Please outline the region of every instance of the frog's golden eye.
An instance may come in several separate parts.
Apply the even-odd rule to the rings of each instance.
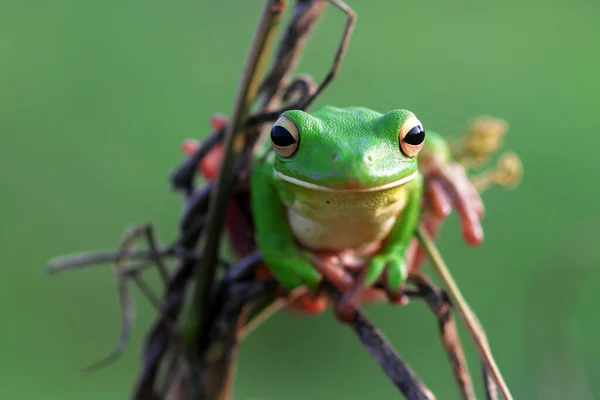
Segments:
[[[272,146],[279,156],[286,158],[291,157],[297,150],[299,145],[300,137],[298,129],[292,120],[282,115],[276,122],[272,128],[270,134]]]
[[[402,153],[409,157],[415,157],[422,148],[425,140],[425,131],[420,121],[413,115],[412,115],[406,119],[401,128],[399,136],[399,142]]]

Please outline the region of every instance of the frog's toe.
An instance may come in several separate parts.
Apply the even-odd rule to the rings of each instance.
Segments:
[[[276,276],[276,278],[279,282],[282,287],[288,291],[291,291],[302,285],[303,285],[303,281],[297,276],[290,274],[284,274],[286,275],[282,275]]]
[[[408,269],[405,261],[403,257],[394,257],[389,261],[387,271],[387,281],[386,283],[388,288],[394,290],[399,290],[403,284],[406,280],[408,273]]]
[[[300,258],[285,262],[282,267],[278,268],[278,273],[277,278],[286,289],[292,290],[302,285],[306,285],[312,289],[316,289],[319,285],[321,281],[321,275],[313,266],[309,261]]]
[[[298,274],[299,277],[303,284],[307,285],[309,288],[314,290],[318,288],[321,282],[321,274],[313,268],[309,270],[305,270]]]
[[[377,255],[372,258],[368,264],[367,269],[363,283],[363,286],[366,287],[373,285],[379,278],[382,274],[387,263],[387,257],[381,255]]]
[[[403,258],[399,257],[395,257],[389,261],[386,271],[385,280],[386,294],[390,302],[398,304],[406,304],[407,298],[404,293],[403,287],[407,277],[407,267]]]

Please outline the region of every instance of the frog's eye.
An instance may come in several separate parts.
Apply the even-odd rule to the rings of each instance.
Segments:
[[[425,135],[425,131],[420,121],[413,115],[406,119],[400,131],[399,142],[401,151],[408,157],[415,157],[424,145]]]
[[[298,129],[292,120],[282,115],[276,122],[272,128],[270,137],[271,137],[272,146],[279,156],[286,158],[291,157],[298,149],[300,138]]]

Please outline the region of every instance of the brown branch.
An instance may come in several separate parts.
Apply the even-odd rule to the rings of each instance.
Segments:
[[[348,323],[370,355],[374,358],[381,368],[396,387],[405,395],[408,400],[435,400],[435,396],[431,392],[419,379],[406,363],[396,352],[384,336],[375,326],[361,310],[357,308],[353,316]],[[325,289],[334,302],[338,302],[343,296],[332,284],[326,282]]]
[[[500,392],[505,400],[512,400],[513,398],[495,361],[488,344],[486,336],[475,314],[470,308],[451,275],[442,257],[430,236],[422,226],[418,226],[417,237],[423,247],[430,257],[435,270],[448,289],[448,294],[467,328],[474,342],[481,358],[487,363],[486,372],[489,368],[489,372],[498,386]]]
[[[428,278],[421,274],[417,274],[409,276],[409,281],[413,283],[418,289],[420,295],[426,302],[437,318],[439,331],[457,383],[463,399],[468,400],[476,400],[475,393],[467,364],[460,340],[455,321],[451,313],[451,303],[445,294],[431,282]]]

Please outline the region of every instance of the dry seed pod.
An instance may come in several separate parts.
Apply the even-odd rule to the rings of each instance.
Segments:
[[[507,131],[508,127],[507,122],[501,119],[487,116],[483,116],[475,119],[469,126],[463,138],[461,149],[459,151],[459,159],[461,163],[466,166],[473,161],[477,164],[481,165],[488,161],[491,155],[498,151],[503,145],[502,140]]]
[[[508,188],[514,188],[520,183],[523,173],[523,166],[521,161],[517,154],[508,150],[507,152],[503,153],[498,161],[495,176],[494,182]]]
[[[523,174],[523,165],[517,154],[511,151],[507,151],[501,155],[495,168],[486,171],[477,176],[471,177],[471,180],[479,192],[483,191],[493,184],[511,189],[516,187],[521,181]]]

